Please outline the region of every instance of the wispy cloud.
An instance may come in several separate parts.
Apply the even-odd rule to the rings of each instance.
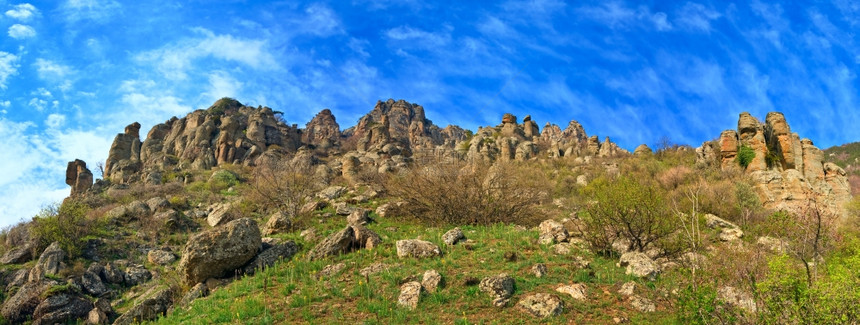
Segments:
[[[37,34],[34,28],[31,27],[31,26],[19,24],[15,24],[10,26],[8,30],[8,35],[15,39],[23,39],[32,38],[36,36]]]
[[[680,25],[692,30],[709,33],[712,29],[711,22],[721,17],[723,15],[713,9],[698,3],[688,2],[677,12],[677,17],[676,22]]]
[[[0,89],[7,89],[7,81],[10,76],[17,74],[19,65],[18,63],[19,57],[13,54],[6,52],[0,51]]]
[[[118,2],[111,0],[66,0],[60,7],[63,13],[64,18],[71,23],[75,23],[83,21],[90,21],[99,23],[103,23],[114,17],[116,12],[122,8]]]
[[[14,5],[13,8],[5,12],[6,16],[17,20],[24,21],[28,21],[32,18],[39,15],[38,9],[34,6],[28,3],[24,3],[22,4]]]

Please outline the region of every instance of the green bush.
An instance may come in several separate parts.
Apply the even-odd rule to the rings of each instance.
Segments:
[[[217,193],[239,184],[239,181],[237,176],[234,172],[227,170],[222,169],[215,172],[210,178],[208,182],[210,189],[213,193]]]
[[[101,224],[96,220],[91,220],[87,217],[90,207],[78,201],[69,200],[60,205],[52,205],[42,209],[32,220],[30,231],[32,236],[38,243],[37,249],[40,251],[56,241],[68,253],[70,258],[79,256],[89,237],[97,234]]]
[[[755,151],[750,147],[746,145],[741,145],[738,150],[737,157],[736,155],[736,160],[740,166],[746,169],[755,157],[756,155]]]

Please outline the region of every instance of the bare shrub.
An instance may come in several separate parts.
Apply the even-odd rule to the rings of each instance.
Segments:
[[[407,203],[402,208],[407,215],[431,224],[458,224],[484,225],[500,223],[536,224],[536,208],[548,195],[550,189],[546,182],[537,185],[537,180],[542,178],[534,171],[509,162],[498,162],[494,165],[478,163],[474,164],[466,164],[460,161],[436,161],[412,168],[399,175],[391,176],[385,184],[386,190],[393,196],[398,197]]]
[[[671,168],[657,175],[657,180],[664,188],[669,189],[674,189],[683,184],[692,176],[692,169],[684,165],[680,165]]]
[[[278,211],[290,216],[296,216],[308,197],[317,190],[318,185],[313,176],[314,172],[311,166],[307,164],[293,163],[288,159],[267,159],[253,170],[247,191],[247,198],[251,204],[256,204],[265,214]]]

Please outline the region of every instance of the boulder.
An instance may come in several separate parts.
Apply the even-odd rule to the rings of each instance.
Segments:
[[[88,270],[89,271],[85,271],[81,278],[81,283],[84,290],[91,295],[95,297],[99,297],[108,292],[108,290],[98,273],[93,272]]]
[[[31,260],[33,258],[32,253],[32,245],[25,245],[27,246],[13,248],[6,252],[0,259],[0,264],[6,265],[11,264],[21,264]]]
[[[147,205],[150,211],[155,212],[161,212],[165,211],[170,210],[170,204],[168,200],[163,197],[153,197],[145,202]]]
[[[645,278],[653,281],[660,272],[657,263],[650,258],[645,253],[639,252],[628,252],[623,254],[620,258],[619,267],[626,267],[626,274],[633,275],[641,278]]]
[[[112,284],[122,284],[125,280],[126,276],[125,272],[118,267],[118,266],[113,263],[107,263],[104,267],[104,273],[103,277],[106,282]]]
[[[149,281],[152,277],[152,273],[140,265],[134,265],[126,268],[125,272],[124,281],[126,285],[131,286],[135,286],[143,283]]]
[[[215,227],[226,223],[231,221],[234,217],[232,211],[232,204],[228,203],[218,203],[210,206],[209,211],[207,218],[207,222],[211,227]]]
[[[439,247],[435,244],[430,242],[417,239],[408,239],[406,240],[400,240],[396,242],[397,253],[398,257],[411,257],[420,258],[441,256],[442,253]]]
[[[348,227],[353,229],[354,238],[352,245],[353,248],[359,248],[372,249],[377,246],[382,242],[382,238],[377,234],[363,225],[359,224],[354,224]]]
[[[209,292],[208,288],[205,283],[199,283],[191,288],[183,297],[180,301],[178,305],[183,308],[187,307],[195,300],[207,296]]]
[[[334,200],[338,198],[346,192],[346,188],[342,186],[331,186],[321,191],[317,195],[317,197],[328,200]]]
[[[172,263],[176,260],[176,256],[171,252],[166,251],[162,250],[152,250],[147,253],[147,258],[150,263],[158,265],[166,265]]]
[[[526,296],[516,304],[524,310],[536,317],[545,318],[552,316],[557,316],[563,312],[563,301],[558,296],[542,293],[537,293]]]
[[[455,227],[455,228],[450,230],[443,234],[442,238],[443,242],[447,245],[454,245],[461,241],[466,239],[465,235],[459,227]]]
[[[93,305],[90,301],[79,295],[67,292],[63,292],[51,296],[42,301],[35,309],[33,313],[34,325],[42,324],[51,325],[61,323],[65,323],[87,317],[88,313],[93,309]]]
[[[374,263],[364,268],[359,271],[359,274],[366,277],[386,270],[392,267],[393,266],[382,263]]]
[[[93,184],[93,174],[87,167],[84,161],[77,159],[76,160],[68,163],[66,173],[66,184],[71,186],[71,196],[81,195],[91,188]]]
[[[587,288],[585,284],[579,283],[578,284],[568,285],[562,285],[556,288],[556,291],[563,294],[566,294],[577,300],[585,301],[586,299]]]
[[[547,274],[548,270],[547,266],[545,264],[541,263],[536,263],[531,269],[532,274],[534,274],[536,278],[541,278]]]
[[[292,218],[285,213],[280,211],[271,215],[265,225],[262,232],[262,236],[269,236],[275,234],[284,232],[288,232],[292,227]]]
[[[309,260],[315,260],[324,258],[329,256],[346,253],[351,249],[352,244],[355,240],[355,234],[352,227],[347,227],[344,229],[334,233],[325,238],[325,239],[316,245],[307,255]]]
[[[401,286],[401,292],[398,298],[398,305],[405,307],[409,309],[415,309],[419,301],[422,287],[421,283],[414,281],[406,283]]]
[[[542,222],[539,226],[540,235],[539,238],[539,242],[542,244],[547,244],[558,243],[567,241],[569,235],[563,224],[560,223],[554,220],[549,219]]]
[[[49,279],[44,281],[31,281],[26,283],[13,295],[5,300],[0,310],[0,314],[7,322],[14,323],[21,323],[29,317],[33,315],[33,313],[41,301],[41,295],[50,288],[58,284],[58,283]]]
[[[656,311],[656,305],[650,300],[646,298],[636,295],[634,295],[629,298],[631,306],[635,309],[639,311],[648,313]]]
[[[236,269],[243,266],[257,254],[262,242],[260,232],[257,224],[253,219],[241,218],[230,222],[221,227],[215,228],[193,235],[186,245],[180,261],[178,270],[186,284],[196,284],[204,281],[209,278],[215,278],[229,275]]]
[[[244,274],[254,274],[259,269],[263,269],[271,267],[277,262],[281,260],[288,259],[295,255],[299,249],[298,245],[292,241],[286,241],[286,242],[273,245],[261,252],[249,262],[244,268]]]
[[[436,292],[438,288],[442,283],[442,276],[435,270],[427,270],[423,275],[421,285],[427,292],[434,293]]]
[[[161,316],[166,316],[168,309],[172,306],[174,289],[162,286],[158,286],[152,288],[138,298],[133,306],[118,318],[113,324],[116,325],[129,325],[156,319]]]
[[[504,273],[494,276],[487,277],[482,279],[479,285],[481,291],[490,294],[493,299],[493,305],[497,307],[502,307],[506,305],[514,291],[515,280],[510,276]]]
[[[86,320],[86,324],[93,325],[105,325],[109,324],[109,318],[107,313],[99,308],[92,308],[87,315]]]
[[[645,144],[642,144],[637,147],[636,147],[634,151],[634,155],[639,156],[647,156],[653,154],[653,150]]]
[[[347,218],[347,224],[352,225],[364,225],[373,221],[369,216],[369,210],[363,209],[354,209]]]
[[[58,242],[54,242],[46,248],[39,258],[38,262],[36,264],[32,269],[29,275],[28,282],[37,282],[42,280],[48,274],[58,274],[62,267],[62,262],[65,257],[65,253],[60,246]]]

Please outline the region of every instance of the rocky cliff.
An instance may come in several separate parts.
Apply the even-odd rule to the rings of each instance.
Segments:
[[[822,152],[808,139],[801,139],[797,133],[792,133],[784,115],[779,112],[768,112],[764,123],[745,112],[739,115],[737,130],[727,130],[722,132],[717,140],[706,142],[696,150],[698,165],[718,164],[723,170],[740,168],[737,159],[740,148],[750,148],[755,154],[744,170],[756,183],[758,193],[766,207],[774,209],[798,209],[806,204],[808,198],[816,197],[834,211],[842,211],[845,204],[852,199],[845,171],[834,163],[826,163]]]

